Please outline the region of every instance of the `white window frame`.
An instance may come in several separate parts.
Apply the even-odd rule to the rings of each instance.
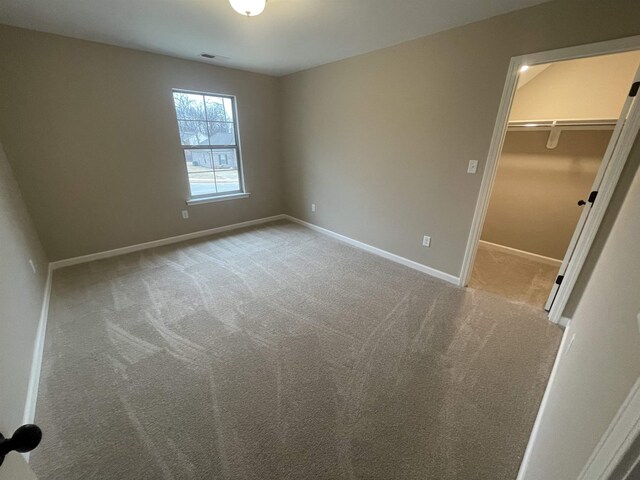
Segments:
[[[245,191],[244,172],[242,161],[242,148],[241,146],[236,96],[232,95],[173,88],[171,92],[171,98],[174,109],[176,123],[182,154],[182,160],[185,170],[189,191],[189,198],[185,201],[189,205],[193,205],[248,197],[250,194]],[[175,108],[174,97],[174,93],[182,93],[230,99],[233,116],[233,122],[235,145],[183,145],[180,133],[180,121],[185,119],[178,119],[178,113]],[[198,150],[199,149],[212,151],[211,159],[212,163],[212,168],[215,173],[214,160],[215,150],[225,149],[228,150],[235,150],[237,163],[239,186],[239,190],[230,192],[209,193],[198,195],[192,195],[188,169],[186,163],[186,150]]]

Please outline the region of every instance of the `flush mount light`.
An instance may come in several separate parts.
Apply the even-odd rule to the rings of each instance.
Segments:
[[[520,67],[519,72],[526,72],[529,68],[529,66],[528,65],[524,65]]]
[[[266,4],[266,0],[229,0],[231,5],[234,10],[243,15],[250,16],[254,16],[258,15],[264,11]]]

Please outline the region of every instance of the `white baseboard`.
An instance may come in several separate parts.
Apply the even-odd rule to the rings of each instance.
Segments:
[[[541,262],[550,265],[560,267],[562,260],[552,258],[525,251],[502,245],[480,240],[480,244],[486,248],[514,255],[531,260]]]
[[[459,278],[447,273],[435,269],[392,253],[345,236],[291,216],[285,214],[285,218],[291,221],[332,237],[343,242],[395,262],[429,275],[459,286]]]
[[[112,257],[134,252],[185,241],[237,229],[270,222],[285,219],[286,215],[281,214],[276,216],[267,217],[209,229],[193,232],[185,234],[133,245],[76,257],[51,262],[50,265],[53,270],[60,268]]]
[[[529,470],[533,448],[539,434],[543,417],[549,401],[550,392],[554,384],[562,357],[571,343],[569,339],[570,334],[571,320],[566,318],[567,322],[554,363],[533,427],[520,467],[516,480],[527,480],[529,478]]]

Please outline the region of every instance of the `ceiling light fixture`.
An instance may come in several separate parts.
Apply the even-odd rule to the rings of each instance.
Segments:
[[[521,66],[519,71],[521,72],[519,73],[526,72],[529,68],[529,66],[527,65],[523,65],[524,66]]]
[[[249,16],[255,16],[260,14],[264,11],[266,4],[266,0],[229,0],[231,5],[234,10],[243,15]]]

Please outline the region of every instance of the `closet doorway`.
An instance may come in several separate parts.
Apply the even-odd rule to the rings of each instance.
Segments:
[[[598,192],[618,146],[624,128],[629,122],[629,114],[635,99],[629,88],[640,80],[640,50],[519,67],[516,88],[500,153],[473,264],[468,279],[469,287],[490,291],[517,302],[550,311],[598,196]]]

